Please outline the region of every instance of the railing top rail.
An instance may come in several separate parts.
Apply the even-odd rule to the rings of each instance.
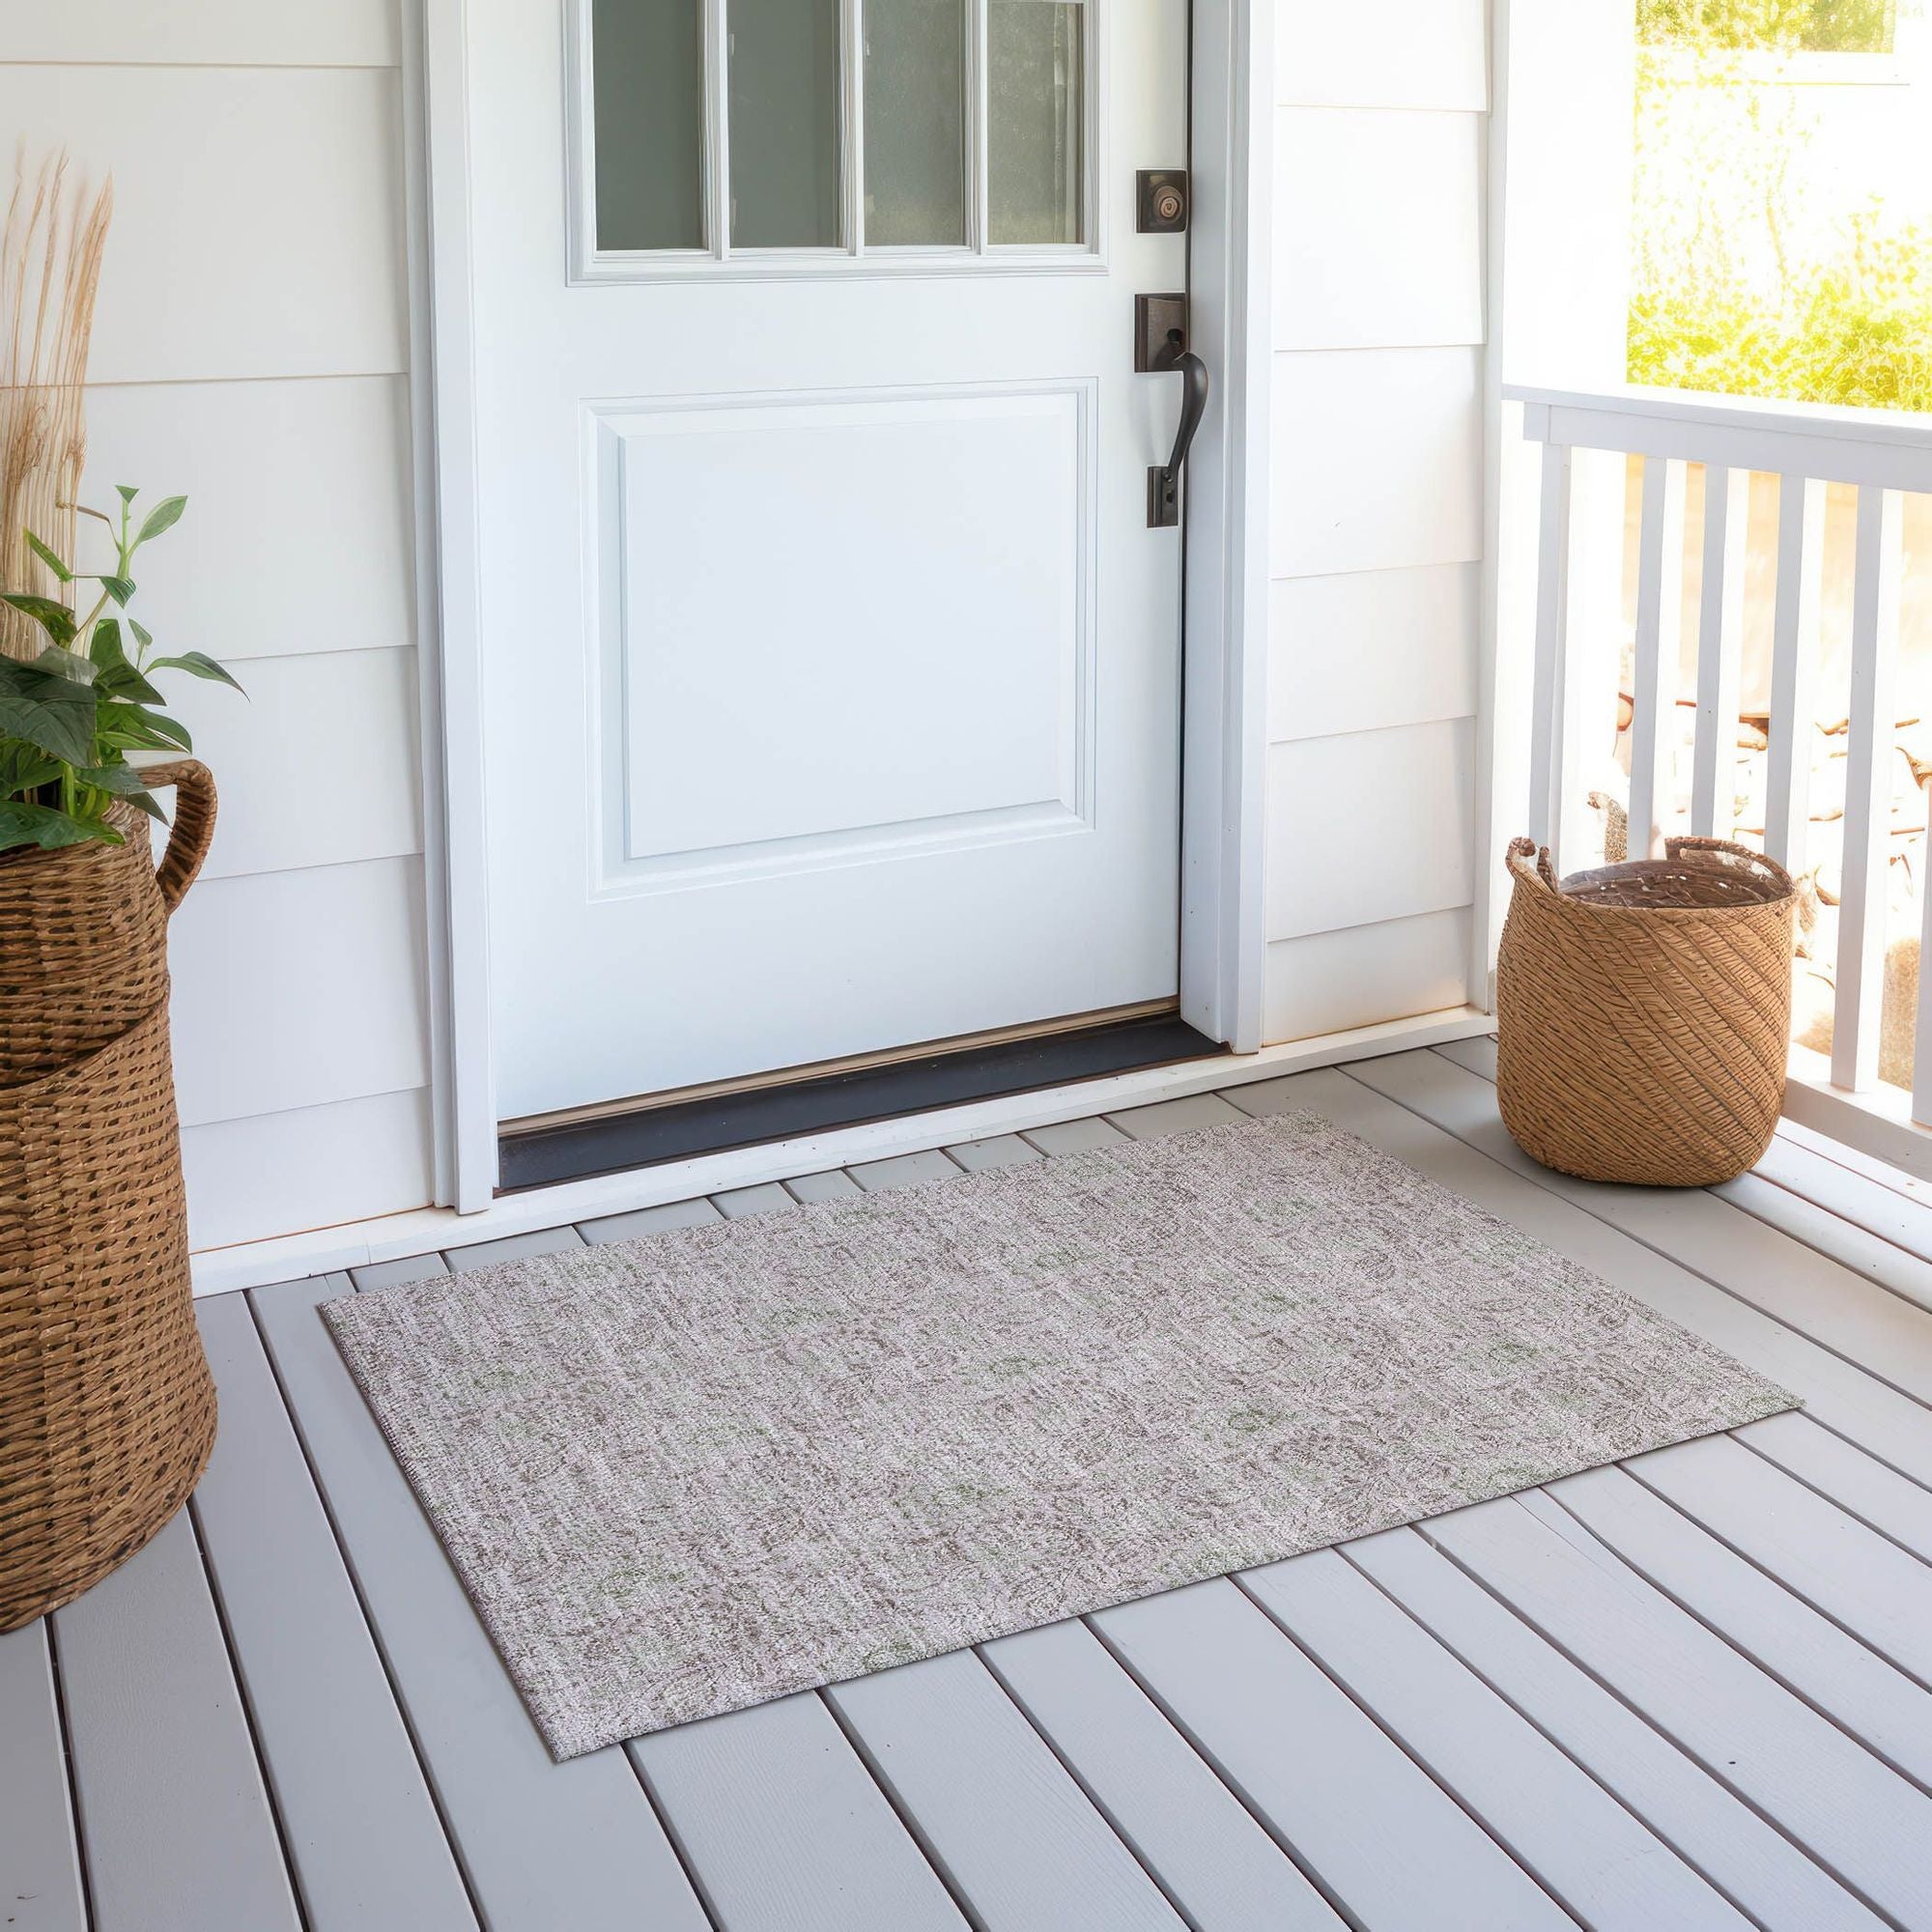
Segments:
[[[1790,434],[1896,444],[1932,449],[1932,413],[1804,403],[1754,397],[1743,397],[1634,384],[1592,392],[1506,384],[1501,391],[1507,400],[1569,410],[1581,410],[1730,427],[1786,431]]]
[[[1532,440],[1588,449],[1611,450],[1915,491],[1932,491],[1932,414],[1701,394],[1634,385],[1597,392],[1505,384],[1503,396],[1524,406],[1524,436]]]

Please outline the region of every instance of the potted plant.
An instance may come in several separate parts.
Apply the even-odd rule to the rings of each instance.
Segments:
[[[17,187],[0,250],[0,295],[14,328],[0,387],[0,512],[37,498],[60,523],[0,526],[0,1632],[68,1602],[136,1550],[171,1518],[197,1482],[213,1442],[215,1398],[191,1311],[184,1196],[168,1036],[165,923],[204,859],[215,816],[213,785],[155,679],[174,673],[234,681],[204,653],[158,653],[147,629],[129,614],[137,554],[183,515],[178,496],[139,515],[137,492],[122,487],[117,514],[77,510],[80,380],[106,196],[76,211],[64,278],[55,276],[59,171],[43,169],[24,225]],[[99,520],[110,534],[108,569],[79,569],[76,515]],[[162,786],[177,791],[174,830],[157,872],[147,832]],[[41,267],[40,305],[17,296]]]

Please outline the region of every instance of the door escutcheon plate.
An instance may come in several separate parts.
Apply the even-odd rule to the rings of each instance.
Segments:
[[[1136,332],[1134,369],[1141,374],[1170,370],[1188,346],[1188,298],[1185,293],[1136,295],[1135,321]]]

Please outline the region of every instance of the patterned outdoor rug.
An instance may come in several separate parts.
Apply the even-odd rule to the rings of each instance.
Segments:
[[[330,1302],[324,1313],[552,1749],[561,1759],[611,1741],[908,1661],[1422,1518],[1794,1406],[1795,1398],[1587,1272],[1320,1118],[1289,1114],[867,1197],[522,1262]]]

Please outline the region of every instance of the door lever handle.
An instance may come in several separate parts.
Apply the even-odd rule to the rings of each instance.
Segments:
[[[1205,413],[1209,394],[1209,375],[1201,355],[1179,347],[1179,330],[1170,335],[1171,352],[1155,362],[1155,370],[1179,369],[1183,379],[1182,404],[1175,443],[1167,465],[1151,467],[1148,473],[1148,527],[1169,527],[1179,523],[1180,475],[1192,442]]]

